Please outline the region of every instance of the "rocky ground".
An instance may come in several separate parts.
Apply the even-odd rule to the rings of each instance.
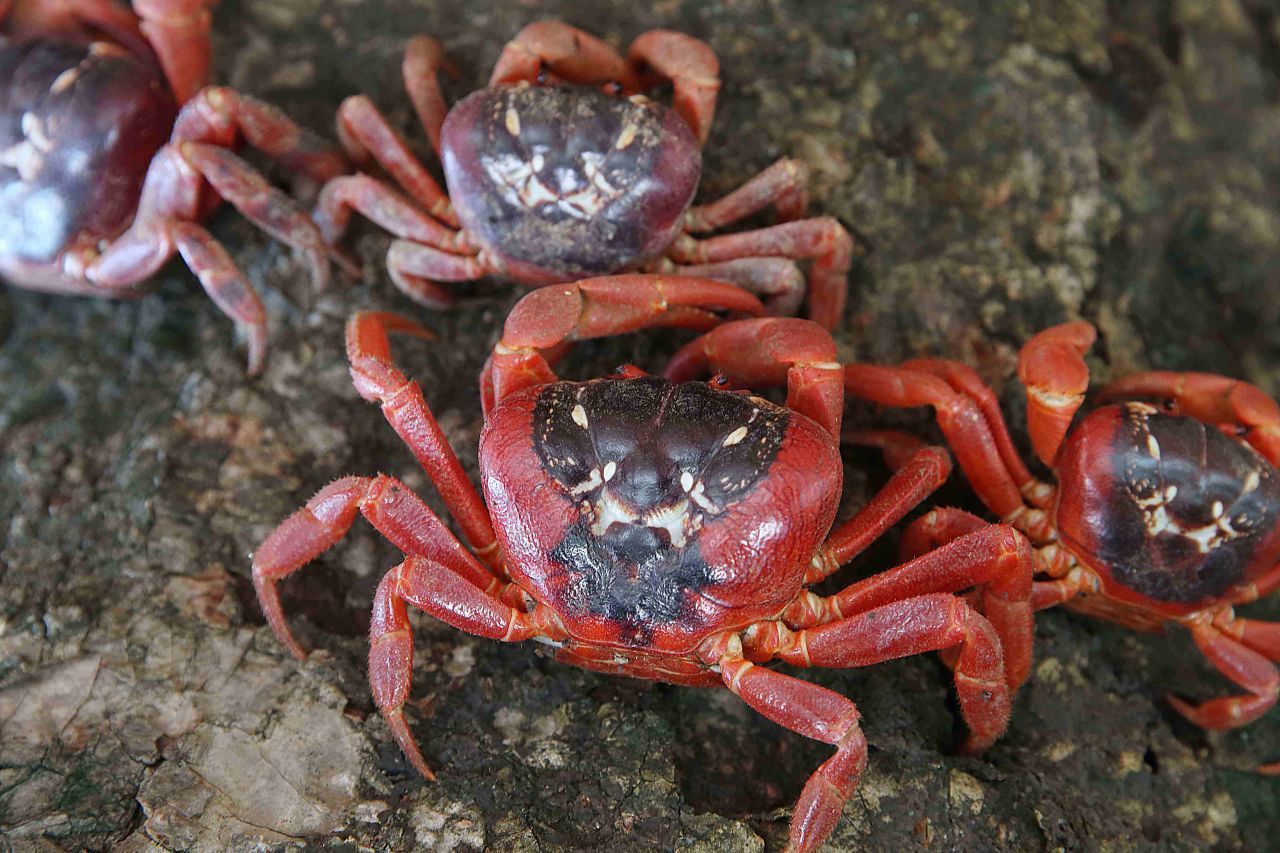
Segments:
[[[382,470],[400,475],[441,506],[375,408],[359,401],[346,375],[340,330],[354,308],[379,307],[413,314],[439,337],[399,348],[471,473],[480,421],[474,378],[516,293],[498,284],[467,285],[460,311],[428,315],[397,295],[384,276],[385,238],[365,227],[353,244],[366,260],[365,277],[313,294],[299,262],[232,212],[221,212],[211,226],[265,293],[273,331],[265,375],[248,380],[229,325],[176,263],[158,279],[158,293],[128,304],[0,291],[0,850],[278,848],[310,844],[327,849],[780,850],[794,797],[827,750],[761,720],[725,691],[695,691],[597,676],[420,619],[411,723],[441,781],[427,785],[410,773],[372,706],[363,669],[369,601],[394,552],[361,524],[334,552],[283,587],[295,625],[319,651],[301,666],[281,651],[253,602],[248,555],[275,523],[336,474]],[[725,88],[705,159],[703,198],[725,192],[784,154],[812,167],[814,210],[839,217],[869,250],[853,266],[851,309],[839,337],[842,357],[886,361],[932,352],[967,359],[1002,393],[1016,429],[1021,393],[1012,374],[1018,344],[1048,323],[1086,317],[1103,332],[1092,363],[1098,379],[1149,366],[1223,371],[1280,393],[1280,16],[1260,0],[1167,0],[1149,3],[1057,2],[521,2],[225,0],[216,13],[217,79],[279,103],[298,120],[325,133],[340,97],[366,91],[408,132],[413,122],[397,76],[405,37],[423,31],[441,38],[460,70],[451,97],[480,86],[504,41],[529,20],[559,16],[622,44],[644,29],[666,25],[708,40],[722,59]],[[831,850],[1263,849],[1277,845],[1279,781],[1247,772],[1258,759],[1280,757],[1280,715],[1227,735],[1207,735],[1179,720],[1161,699],[1168,689],[1203,698],[1228,690],[1182,634],[1151,638],[1057,611],[1039,620],[1036,667],[1007,736],[980,761],[951,755],[958,720],[945,669],[931,656],[860,671],[805,674],[859,702],[872,748],[868,771],[829,844]],[[581,377],[623,361],[658,366],[682,336],[657,334],[581,347],[566,369]],[[857,508],[885,472],[870,458],[850,454],[845,513]],[[888,542],[840,577],[872,571],[893,557]],[[944,498],[972,503],[959,483]],[[1276,601],[1251,612],[1280,617]],[[896,420],[930,430],[926,416]]]

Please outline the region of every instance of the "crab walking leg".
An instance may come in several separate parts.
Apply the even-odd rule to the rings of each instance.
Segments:
[[[1101,391],[1101,398],[1111,400],[1138,397],[1154,397],[1172,400],[1180,413],[1210,424],[1244,430],[1244,439],[1273,465],[1280,465],[1280,406],[1260,389],[1248,382],[1206,373],[1184,373],[1153,371],[1134,374],[1112,382]]]
[[[1210,624],[1199,624],[1191,629],[1193,639],[1206,658],[1227,678],[1249,691],[1249,695],[1239,695],[1215,699],[1193,705],[1171,693],[1165,697],[1179,713],[1200,727],[1215,730],[1231,729],[1248,724],[1263,715],[1275,705],[1280,694],[1280,672],[1267,658],[1228,636]]]
[[[405,87],[420,123],[430,140],[434,151],[439,157],[441,128],[448,111],[448,105],[439,86],[438,74],[441,69],[456,77],[457,71],[446,58],[442,46],[435,40],[427,36],[420,35],[411,39],[407,46],[402,64],[402,75]]]
[[[957,593],[975,586],[981,588],[981,611],[994,627],[1005,650],[1006,682],[1012,691],[1020,687],[1030,671],[1034,641],[1033,613],[1031,603],[1034,560],[1029,541],[1011,526],[998,524],[970,533],[897,567],[879,573],[825,598],[804,591],[782,616],[788,626],[800,628],[829,623],[909,597],[943,593]]]
[[[903,368],[930,373],[944,380],[956,391],[972,398],[985,419],[1005,467],[1019,487],[1025,499],[1043,510],[1051,504],[1053,487],[1033,477],[1012,442],[997,397],[972,368],[958,362],[939,359],[915,359],[902,364]]]
[[[723,374],[734,383],[750,387],[785,385],[788,390],[786,406],[815,420],[835,438],[839,438],[843,407],[842,370],[838,363],[835,345],[829,333],[816,322],[793,318],[758,318],[731,322],[714,329],[682,347],[671,359],[664,373],[665,378],[674,382],[686,381],[709,372]]]
[[[793,260],[773,257],[745,258],[707,264],[679,265],[663,257],[647,271],[672,275],[722,280],[733,284],[760,298],[764,304],[766,313],[771,316],[793,316],[799,309],[804,298],[806,287],[804,274]]]
[[[628,93],[637,91],[639,86],[632,68],[613,48],[597,37],[559,21],[544,20],[527,25],[505,46],[490,76],[489,86],[536,83],[544,71],[549,71],[563,82],[585,85],[617,83]]]
[[[1028,507],[1018,484],[1003,462],[997,441],[992,434],[990,426],[975,402],[968,396],[958,393],[944,380],[932,374],[898,367],[861,364],[845,365],[845,390],[848,394],[877,404],[895,407],[933,406],[938,422],[959,464],[983,503],[1001,519],[1018,527],[1038,543],[1048,540],[1050,533],[1050,521],[1045,511]]]
[[[1272,661],[1280,662],[1280,623],[1270,622],[1234,616],[1222,630],[1245,646],[1263,655]]]
[[[313,215],[314,220],[328,243],[336,243],[346,231],[353,211],[359,213],[396,237],[461,255],[474,254],[475,250],[465,233],[443,224],[421,210],[409,199],[385,184],[364,173],[336,177],[327,183],[322,190]]]
[[[801,667],[858,668],[913,655],[959,647],[960,651],[955,668],[955,681],[961,712],[971,732],[960,750],[967,754],[978,754],[991,745],[1007,728],[1011,707],[1011,692],[1001,642],[993,625],[961,598],[945,593],[919,595],[881,605],[827,624],[769,638],[760,643],[762,652],[773,646],[773,654],[787,662]],[[743,646],[749,648],[757,642],[752,633],[759,629],[771,634],[782,626],[775,622],[749,628]]]
[[[140,29],[156,52],[170,87],[179,103],[186,102],[207,80],[211,57],[209,39],[211,16],[208,7],[214,4],[211,0],[133,0],[132,9],[140,18]]]
[[[1051,469],[1075,414],[1083,403],[1089,382],[1089,370],[1083,358],[1096,339],[1096,330],[1088,322],[1075,322],[1049,328],[1033,336],[1023,347],[1019,355],[1018,374],[1027,391],[1028,433],[1037,456]]]
[[[287,196],[268,184],[250,165],[226,149],[212,145],[191,142],[165,146],[149,164],[133,226],[107,248],[85,272],[92,282],[108,287],[139,281],[155,272],[171,254],[157,225],[165,220],[195,222],[202,216],[201,185],[206,179],[218,193],[261,229],[305,254],[315,288],[322,289],[328,282],[327,248],[317,227]]]
[[[455,228],[459,225],[448,196],[368,97],[358,95],[346,98],[340,106],[337,117],[338,135],[348,153],[357,163],[366,164],[371,158],[392,177],[400,188],[419,204],[425,213]]]
[[[944,449],[926,445],[909,435],[888,431],[848,433],[841,439],[846,443],[866,444],[883,448],[884,454],[894,472],[889,480],[856,515],[832,531],[814,559],[805,579],[805,584],[813,584],[832,574],[859,554],[938,488],[948,477],[952,467],[951,457]]]
[[[260,297],[223,247],[201,226],[190,222],[170,221],[160,227],[168,233],[173,245],[215,305],[245,333],[247,348],[247,372],[251,377],[259,374],[263,366],[268,342],[268,332],[265,309]]]
[[[470,481],[427,405],[418,384],[408,379],[392,362],[388,333],[397,332],[429,337],[429,333],[416,324],[392,314],[360,311],[349,320],[346,329],[347,352],[353,381],[358,392],[367,400],[380,403],[384,415],[432,480],[450,512],[458,522],[469,545],[486,564],[496,568],[501,562],[492,526],[482,500]]]
[[[808,189],[809,173],[808,166],[801,161],[785,158],[776,162],[729,194],[713,202],[691,208],[685,215],[685,229],[692,234],[712,231],[751,215],[772,205],[780,222],[802,218],[807,210],[809,200]]]
[[[424,777],[435,780],[402,713],[412,678],[413,643],[405,605],[410,604],[447,624],[471,634],[496,640],[519,642],[538,636],[561,641],[565,636],[563,629],[545,607],[525,613],[505,604],[495,596],[482,590],[457,571],[437,561],[411,557],[387,573],[380,583],[374,601],[370,631],[369,678],[375,701],[406,757]]]
[[[176,119],[171,139],[172,143],[203,143],[220,148],[233,148],[240,139],[254,149],[262,152],[291,172],[305,175],[314,181],[325,182],[349,170],[346,159],[338,149],[320,137],[300,127],[277,108],[267,103],[225,87],[206,87],[185,104]]]
[[[1031,598],[1032,611],[1037,611],[1069,600],[1077,596],[1086,588],[1096,588],[1095,575],[1081,568],[1067,550],[1055,542],[1035,549],[1033,555],[1035,573],[1047,575],[1054,579],[1046,581],[1033,580]],[[904,560],[914,559],[964,536],[991,527],[989,522],[963,510],[941,506],[913,520],[902,533],[899,555]]]
[[[720,87],[718,58],[706,43],[685,34],[668,30],[650,30],[637,37],[629,48],[628,59],[632,67],[638,70],[641,82],[646,88],[663,80],[669,80],[673,87],[673,107],[689,125],[701,144],[705,144],[714,116],[717,97]]]
[[[486,592],[497,594],[503,582],[461,545],[423,501],[399,480],[379,473],[375,478],[344,477],[322,488],[305,505],[278,525],[253,555],[252,576],[262,610],[278,639],[299,660],[306,656],[286,623],[276,587],[280,580],[302,568],[339,541],[348,531],[358,510],[373,527],[405,555],[436,560]]]
[[[258,294],[226,252],[206,230],[194,222],[199,216],[199,192],[202,179],[196,163],[173,146],[166,146],[150,163],[133,225],[90,263],[84,274],[95,286],[109,290],[122,290],[155,273],[178,250],[215,303],[247,335],[249,371],[252,376],[261,370],[267,344],[266,314]],[[306,235],[309,222],[283,195],[259,183],[247,164],[227,152],[200,146],[196,158],[209,153],[207,171],[218,174],[218,190],[227,192],[231,201],[250,219],[301,247],[312,242]],[[328,266],[321,245],[306,249],[311,258],[313,279],[320,286],[327,280]]]
[[[556,377],[546,357],[548,350],[563,354],[562,344],[658,327],[676,327],[706,330],[723,321],[714,311],[736,311],[759,316],[764,308],[756,297],[728,283],[713,280],[642,274],[630,274],[589,279],[566,285],[552,285],[531,292],[518,302],[505,321],[503,336],[496,345],[482,376],[483,402],[486,413],[505,396],[532,385],[555,381]]]
[[[685,235],[677,239],[667,254],[676,263],[702,264],[756,256],[779,256],[788,258],[812,260],[809,289],[809,318],[828,329],[835,328],[843,317],[848,287],[847,276],[854,249],[853,239],[836,218],[823,217],[784,223],[757,230],[716,236],[701,240]]]
[[[409,298],[428,308],[442,310],[450,307],[456,302],[452,292],[437,282],[471,281],[498,270],[487,263],[482,255],[456,255],[408,240],[394,240],[388,250],[386,260],[388,273],[396,287]]]
[[[809,853],[816,850],[835,828],[846,801],[856,788],[866,766],[867,742],[858,724],[859,715],[854,702],[823,687],[752,664],[731,651],[718,661],[725,685],[758,713],[777,724],[811,739],[834,745],[837,752],[816,769],[807,781],[794,808],[787,850],[791,853]]]

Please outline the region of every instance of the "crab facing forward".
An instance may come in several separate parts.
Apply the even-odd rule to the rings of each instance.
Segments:
[[[332,243],[340,238],[354,209],[396,236],[387,256],[388,271],[400,291],[428,307],[448,307],[454,298],[440,282],[473,280],[492,273],[531,287],[639,269],[732,281],[764,298],[770,314],[794,314],[805,294],[804,280],[793,259],[810,259],[809,316],[830,329],[843,317],[853,239],[833,218],[800,219],[807,208],[807,169],[798,161],[782,159],[720,201],[690,208],[701,173],[700,147],[708,135],[719,87],[717,59],[706,43],[665,29],[646,32],[633,41],[626,60],[598,38],[559,22],[545,21],[526,26],[503,50],[487,86],[448,109],[436,79],[446,62],[439,44],[423,36],[410,41],[403,64],[404,82],[417,115],[444,167],[447,196],[366,96],[345,100],[338,115],[338,133],[356,163],[380,165],[399,189],[363,174],[337,178],[326,187],[314,216]],[[700,240],[691,235],[712,231],[771,206],[781,225]],[[637,93],[663,81],[673,84],[673,110]]]
[[[838,449],[843,396],[834,344],[823,328],[808,320],[772,318],[740,320],[717,327],[679,351],[663,379],[629,366],[592,382],[559,381],[550,366],[570,342],[656,326],[710,328],[719,321],[711,309],[761,313],[758,300],[723,282],[626,274],[531,292],[514,309],[486,368],[482,391],[488,415],[478,448],[484,501],[471,486],[414,383],[392,364],[387,332],[417,329],[390,314],[359,313],[346,329],[352,376],[362,397],[376,402],[433,480],[473,550],[466,550],[417,496],[392,476],[346,477],[329,484],[272,532],[253,556],[253,577],[264,612],[280,640],[299,658],[304,654],[285,623],[276,583],[340,540],[359,512],[407,557],[384,576],[375,595],[368,669],[376,702],[405,754],[424,776],[432,777],[403,713],[412,674],[413,644],[406,609],[409,604],[468,633],[509,642],[536,639],[555,647],[558,660],[589,669],[686,685],[723,685],[778,724],[837,748],[805,785],[792,821],[791,848],[812,851],[830,833],[865,764],[867,752],[854,703],[829,690],[758,665],[775,658],[803,667],[857,667],[930,650],[959,649],[954,679],[969,733],[965,751],[980,752],[1005,730],[1013,693],[1027,675],[1031,654],[1030,548],[1008,525],[987,525],[933,552],[823,598],[804,589],[832,574],[936,488],[951,469],[947,453],[921,445],[891,458],[899,464],[889,484],[852,519],[831,530],[843,478]],[[785,407],[730,388],[786,384]],[[954,592],[976,588],[985,618]]]
[[[305,253],[316,287],[328,280],[327,248],[319,231],[308,216],[229,150],[242,140],[319,183],[346,171],[342,153],[309,137],[275,108],[226,88],[203,88],[209,69],[209,0],[137,0],[131,12],[109,0],[9,0],[0,4],[7,39],[0,41],[0,275],[21,287],[60,293],[116,297],[138,296],[137,285],[155,273],[177,251],[221,310],[246,332],[250,374],[261,369],[268,331],[262,301],[226,252],[199,223],[225,198],[260,228]]]
[[[1083,357],[1097,337],[1091,324],[1078,322],[1047,329],[1029,340],[1020,354],[1018,373],[1027,390],[1028,427],[1034,452],[1056,475],[1057,487],[1035,480],[1014,449],[994,394],[969,367],[951,361],[924,359],[894,367],[847,365],[845,387],[850,394],[889,406],[935,406],[941,427],[973,487],[990,510],[1027,534],[1035,545],[1038,575],[1032,596],[1036,610],[1059,604],[1137,629],[1156,630],[1171,622],[1187,628],[1201,652],[1220,672],[1249,693],[1192,704],[1172,694],[1168,700],[1186,719],[1208,729],[1229,729],[1252,722],[1275,705],[1280,694],[1280,625],[1236,616],[1232,607],[1257,600],[1280,587],[1280,407],[1257,388],[1241,381],[1204,373],[1146,372],[1122,378],[1102,389],[1103,406],[1071,425],[1088,389],[1089,373]],[[922,552],[986,523],[955,509],[937,509],[918,519],[903,538],[906,553]],[[1135,400],[1163,400],[1164,409]],[[1263,767],[1264,772],[1280,772],[1280,763]]]

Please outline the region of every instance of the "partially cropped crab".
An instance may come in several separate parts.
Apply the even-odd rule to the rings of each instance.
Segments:
[[[717,59],[706,43],[665,29],[646,32],[633,41],[626,60],[598,38],[559,22],[545,21],[526,26],[503,51],[487,86],[448,109],[436,79],[446,60],[438,43],[423,36],[410,42],[403,65],[404,83],[420,121],[444,166],[447,196],[367,97],[349,97],[339,110],[338,134],[357,163],[378,163],[399,188],[362,174],[337,178],[323,191],[315,216],[332,242],[340,238],[354,209],[395,235],[386,263],[393,282],[409,297],[430,307],[448,307],[454,298],[440,282],[466,281],[492,274],[532,286],[641,269],[732,281],[762,297],[772,314],[794,314],[805,294],[804,279],[792,259],[813,259],[808,289],[810,318],[831,329],[843,315],[853,242],[834,218],[800,219],[807,207],[807,169],[799,162],[784,158],[718,202],[690,208],[701,173],[700,147],[708,135],[719,85]],[[699,240],[690,235],[714,230],[773,205],[782,225]],[[637,93],[664,80],[674,87],[674,111]]]
[[[1233,606],[1254,601],[1280,588],[1280,407],[1257,388],[1241,381],[1204,373],[1146,372],[1125,377],[1103,388],[1103,401],[1122,401],[1098,408],[1071,426],[1088,388],[1089,373],[1083,357],[1097,337],[1091,324],[1079,322],[1051,328],[1033,337],[1021,351],[1018,374],[1027,388],[1029,437],[1038,457],[1057,474],[1056,488],[1035,479],[1015,452],[995,397],[970,368],[952,361],[920,359],[897,367],[847,365],[845,387],[850,394],[890,406],[934,406],[942,429],[979,497],[998,517],[1024,531],[1035,545],[1038,574],[1033,595],[1036,610],[1059,604],[1137,629],[1156,630],[1171,622],[1187,628],[1199,649],[1218,670],[1249,693],[1193,705],[1171,694],[1169,701],[1185,718],[1208,729],[1229,729],[1252,722],[1276,704],[1280,692],[1280,625],[1235,616]],[[986,524],[980,519],[955,509],[939,509],[919,518],[904,540],[907,553],[921,552]],[[1133,398],[1158,399],[1164,409]],[[1265,772],[1280,772],[1279,764],[1262,767]]]
[[[778,658],[797,666],[856,667],[931,650],[958,648],[955,676],[961,711],[971,731],[964,750],[982,751],[1007,727],[1011,694],[1026,677],[1031,655],[1030,548],[1008,525],[988,525],[940,549],[823,598],[804,589],[836,571],[936,488],[951,470],[948,454],[933,447],[888,448],[898,472],[857,516],[831,530],[843,479],[838,447],[843,398],[832,338],[813,321],[774,318],[739,320],[716,328],[683,348],[662,379],[629,367],[587,383],[559,381],[547,359],[563,355],[568,342],[656,326],[707,328],[719,321],[710,309],[761,313],[761,303],[733,286],[715,281],[626,275],[545,288],[527,295],[510,314],[481,386],[487,413],[478,451],[484,502],[472,487],[414,383],[391,363],[387,333],[418,329],[393,315],[359,313],[346,328],[352,376],[361,395],[377,403],[433,480],[475,554],[467,550],[409,488],[390,476],[346,477],[329,484],[270,534],[253,556],[253,577],[262,608],[277,636],[298,658],[304,655],[285,622],[276,583],[338,542],[359,512],[407,557],[380,582],[373,610],[369,672],[376,703],[414,768],[432,777],[402,711],[410,689],[413,653],[407,604],[469,633],[507,642],[535,639],[556,647],[559,660],[589,669],[686,685],[725,686],[778,724],[838,748],[807,782],[792,819],[791,850],[813,851],[830,832],[865,765],[867,750],[854,704],[836,693],[757,664]],[[786,406],[728,388],[786,384]],[[986,619],[954,592],[975,588]],[[718,375],[708,382],[691,380],[708,369]]]
[[[316,285],[321,287],[329,274],[326,244],[309,217],[228,149],[243,141],[317,181],[326,181],[346,170],[342,153],[310,138],[275,108],[226,88],[204,88],[209,64],[209,0],[136,0],[131,11],[108,0],[10,0],[0,4],[6,35],[0,43],[0,275],[18,286],[60,293],[116,297],[138,296],[137,286],[178,252],[219,307],[247,334],[250,373],[261,369],[268,332],[261,300],[231,258],[199,223],[225,198],[265,231],[305,253]]]

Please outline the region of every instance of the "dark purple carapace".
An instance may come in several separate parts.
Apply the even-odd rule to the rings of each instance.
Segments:
[[[554,383],[514,397],[493,415],[480,447],[485,488],[491,504],[518,506],[528,520],[506,525],[498,532],[515,573],[522,575],[535,595],[560,613],[570,631],[608,632],[615,643],[642,646],[660,645],[662,633],[686,644],[723,625],[741,608],[743,624],[769,610],[775,592],[780,600],[796,595],[796,589],[771,589],[768,596],[736,601],[737,590],[768,572],[783,572],[791,560],[806,560],[829,523],[838,481],[821,483],[809,470],[832,462],[829,446],[824,454],[818,424],[755,396],[715,389],[697,382],[675,384],[653,377]],[[517,445],[503,439],[512,434],[524,436]]]
[[[462,224],[492,257],[512,274],[531,281],[558,281],[631,269],[661,254],[680,232],[683,215],[693,198],[700,175],[700,148],[686,121],[660,104],[638,96],[624,100],[591,88],[567,86],[541,87],[519,86],[482,89],[460,102],[448,113],[441,135],[441,154],[454,210]]]
[[[7,43],[0,47],[0,264],[13,279],[23,279],[22,266],[51,263],[78,238],[95,241],[114,238],[131,222],[148,164],[170,134],[178,107],[158,71],[120,48],[102,42],[89,45],[37,40]]]
[[[1276,523],[1280,508],[1280,483],[1275,469],[1251,448],[1194,419],[1163,413],[1141,402],[1096,409],[1072,433],[1061,452],[1059,467],[1083,473],[1078,483],[1064,484],[1056,523],[1064,541],[1077,553],[1098,557],[1092,566],[1117,599],[1127,590],[1161,602],[1192,606],[1218,599],[1248,580],[1250,566],[1270,567],[1280,556],[1280,540]]]

